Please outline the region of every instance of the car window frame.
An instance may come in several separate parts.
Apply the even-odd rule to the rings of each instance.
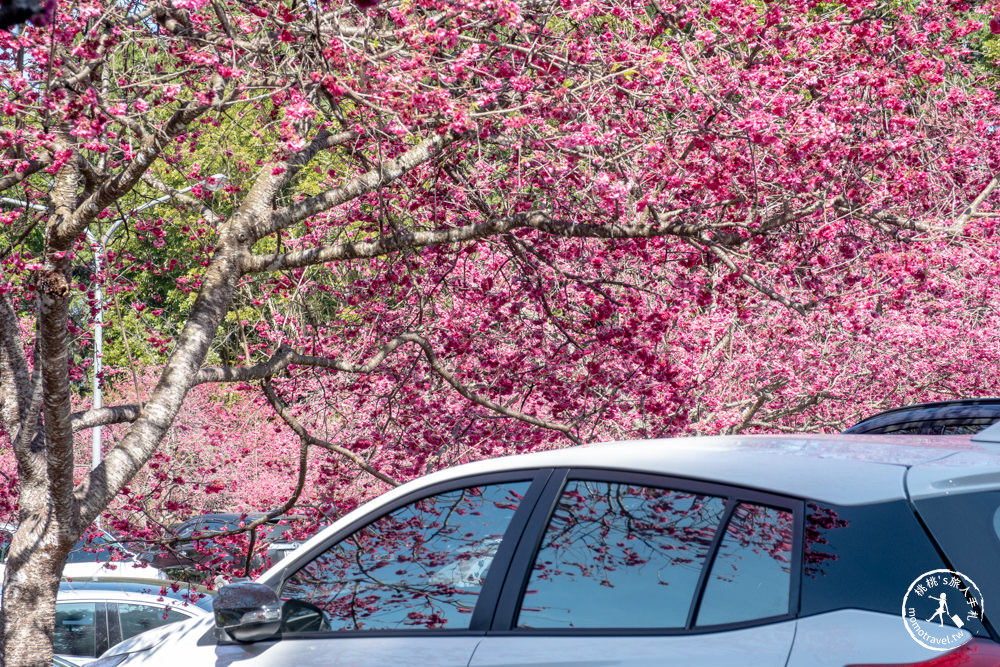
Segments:
[[[488,634],[498,636],[644,636],[695,635],[761,626],[798,618],[804,530],[804,503],[802,499],[735,486],[673,476],[595,468],[558,468],[553,470],[530,517],[508,569],[508,579],[501,584],[501,591]],[[567,482],[573,480],[620,483],[661,488],[723,497],[727,502],[698,581],[684,628],[517,628],[516,623],[523,597],[549,522]],[[789,561],[789,610],[786,614],[723,624],[694,626],[711,571],[734,510],[739,504],[749,502],[792,512],[792,556]]]
[[[460,489],[511,482],[528,482],[529,485],[508,526],[482,586],[467,629],[436,628],[341,630],[296,633],[281,632],[275,640],[299,640],[370,637],[415,636],[484,636],[487,632],[514,555],[534,510],[552,472],[549,468],[532,468],[494,473],[487,473],[449,480],[417,489],[379,508],[377,512],[360,518],[283,566],[273,585],[279,595],[289,578],[336,544],[372,523],[403,507],[437,495]]]
[[[59,605],[80,604],[95,604],[95,619],[94,623],[95,639],[95,656],[90,656],[68,653],[60,653],[59,656],[69,656],[75,659],[84,658],[88,661],[95,660],[112,646],[110,624],[108,608],[110,603],[103,599],[82,598],[76,599],[57,599],[56,604],[57,611]]]

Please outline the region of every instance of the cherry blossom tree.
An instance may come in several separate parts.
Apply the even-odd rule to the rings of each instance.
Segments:
[[[3,233],[0,292],[0,423],[16,459],[18,524],[3,588],[4,662],[10,666],[49,662],[57,580],[74,541],[158,455],[189,394],[200,384],[229,383],[258,392],[300,447],[291,500],[302,494],[310,452],[328,454],[311,484],[333,490],[347,477],[363,477],[375,490],[434,467],[494,454],[614,437],[836,425],[857,389],[872,403],[910,385],[917,394],[990,390],[996,359],[978,345],[997,322],[987,305],[996,282],[994,224],[998,178],[997,102],[972,49],[984,22],[969,3],[931,0],[906,5],[878,0],[674,3],[652,0],[327,1],[63,0],[49,27],[24,26],[1,36]],[[88,372],[94,318],[114,321],[127,360],[160,359],[156,384],[133,400],[96,409],[75,409],[73,400]],[[93,472],[75,466],[74,434],[117,423],[122,430]],[[921,362],[898,354],[934,329],[947,364]],[[878,349],[878,372],[867,372],[859,340]],[[946,337],[967,327],[979,332],[955,346]],[[217,192],[214,173],[229,179]]]

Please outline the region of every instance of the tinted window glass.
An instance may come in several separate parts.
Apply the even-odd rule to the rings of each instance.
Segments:
[[[514,482],[452,491],[422,500],[395,511],[345,539],[293,575],[282,588],[282,598],[304,600],[322,609],[332,630],[467,628],[479,593],[505,531],[530,483]]]
[[[552,516],[524,595],[517,624],[521,628],[684,627],[703,565],[724,511],[725,499],[688,492],[615,483],[588,481],[569,481]]]
[[[946,567],[914,515],[904,501],[877,504],[847,507],[809,503],[806,507],[805,538],[800,613],[806,615],[839,609],[864,609],[900,615],[902,601],[910,584],[924,572]]]
[[[190,617],[170,607],[136,604],[119,603],[117,607],[121,626],[122,638],[124,640],[151,629],[186,619]]]
[[[75,545],[70,552],[67,558],[67,563],[102,562],[107,562],[112,560],[112,551],[115,547],[109,545],[110,541],[101,535],[83,536]]]
[[[793,532],[793,514],[789,511],[751,504],[740,504],[735,508],[714,561],[699,608],[696,625],[725,624],[784,615],[789,612],[790,580]]]
[[[197,533],[205,532],[204,531],[199,522],[195,521],[187,524],[183,524],[173,531],[178,537],[187,537]]]
[[[96,603],[58,603],[56,609],[56,618],[54,640],[54,650],[56,654],[96,657]]]
[[[973,580],[985,596],[985,612],[987,619],[997,626],[995,592],[991,597],[991,592],[1000,590],[1000,571],[997,567],[1000,557],[1000,491],[952,494],[916,501],[917,510],[926,523],[951,564],[955,569]],[[972,622],[965,628],[980,636],[988,636],[987,631],[977,622]]]

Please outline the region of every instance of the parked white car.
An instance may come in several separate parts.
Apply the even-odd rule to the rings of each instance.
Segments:
[[[61,582],[57,600],[54,645],[57,656],[67,662],[79,665],[92,661],[110,646],[149,630],[192,618],[211,616],[211,593],[203,588],[175,582],[153,582],[145,580],[105,578],[97,580],[87,579]]]
[[[214,602],[215,614],[144,634],[110,649],[93,667],[240,667],[360,665],[419,665],[429,667],[653,666],[840,667],[847,665],[1000,665],[1000,641],[995,624],[1000,600],[1000,424],[974,436],[736,436],[615,443],[503,458],[460,466],[408,483],[349,513],[265,573],[258,581],[222,587]]]

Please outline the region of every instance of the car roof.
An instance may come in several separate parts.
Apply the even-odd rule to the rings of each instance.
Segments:
[[[962,454],[965,460],[993,466],[1000,472],[1000,446],[971,442],[969,436],[831,435],[749,435],[696,437],[612,442],[579,446],[481,461],[459,466],[423,477],[418,482],[429,484],[470,475],[509,470],[540,468],[596,468],[669,475],[742,486],[794,496],[850,505],[905,498],[904,481],[908,469]]]
[[[59,601],[78,600],[133,601],[187,607],[199,607],[192,613],[211,612],[214,592],[200,585],[166,580],[145,580],[123,577],[100,577],[96,578],[61,579],[58,596]]]
[[[221,522],[230,524],[234,527],[241,522],[247,523],[266,517],[268,513],[260,512],[247,512],[243,513],[213,513],[197,514],[170,525],[168,530],[175,531],[191,525],[203,522]],[[287,525],[302,518],[292,515],[280,515],[269,519],[264,525],[273,528],[279,524]]]
[[[884,411],[866,418],[844,431],[846,433],[873,433],[959,435],[965,435],[977,433],[1000,420],[1000,398],[992,397],[963,399],[925,403],[900,407]]]
[[[543,467],[596,468],[662,474],[741,486],[844,505],[859,504],[906,498],[905,479],[908,469],[950,457],[960,452],[986,461],[995,447],[971,442],[968,436],[833,435],[752,435],[700,437],[614,442],[575,447],[477,462],[438,473],[443,478],[495,471]]]
[[[158,595],[154,593],[141,593],[101,589],[90,589],[88,590],[60,590],[57,596],[57,603],[78,602],[116,602],[121,603],[144,604],[161,607],[169,607],[188,612],[191,616],[199,616],[212,613],[211,609],[195,601],[185,601]]]
[[[439,471],[399,486],[352,511],[303,544],[305,550],[400,498],[438,484],[452,483],[467,477],[499,472],[559,468],[598,469],[657,474],[732,485],[837,505],[857,505],[906,499],[911,473],[920,469],[920,493],[947,493],[948,480],[953,478],[957,465],[976,468],[976,474],[988,477],[1000,489],[1000,445],[975,442],[967,436],[809,434],[805,435],[744,435],[695,437],[615,442],[577,446],[474,462]],[[264,583],[279,575],[280,563],[260,577]]]

